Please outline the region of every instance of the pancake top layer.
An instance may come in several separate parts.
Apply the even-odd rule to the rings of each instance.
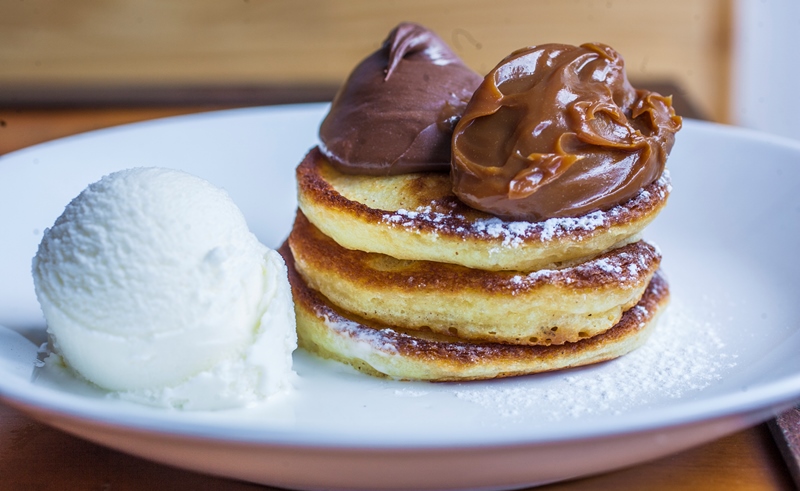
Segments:
[[[336,171],[316,148],[311,150],[296,171],[300,193],[318,205],[356,216],[362,221],[416,233],[424,232],[466,240],[490,243],[496,247],[517,247],[524,243],[542,243],[561,240],[578,241],[601,234],[613,227],[653,218],[665,204],[671,189],[669,174],[667,170],[654,182],[641,190],[627,202],[605,211],[597,211],[579,217],[557,218],[536,222],[505,220],[467,206],[453,194],[448,173],[421,173],[384,177],[346,175]]]

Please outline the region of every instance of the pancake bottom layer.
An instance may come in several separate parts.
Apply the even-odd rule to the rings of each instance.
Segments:
[[[295,269],[294,260],[288,245],[284,244],[280,251],[287,263],[295,302],[299,343],[301,347],[313,353],[345,363],[369,374],[404,380],[450,381],[487,379],[529,374],[585,365],[612,359],[630,352],[643,344],[656,324],[656,319],[668,302],[669,290],[667,282],[659,270],[652,278],[639,302],[623,314],[619,322],[606,332],[577,342],[558,345],[536,346],[473,342],[450,336],[402,329],[364,320],[355,315],[336,308],[322,295],[309,288]]]

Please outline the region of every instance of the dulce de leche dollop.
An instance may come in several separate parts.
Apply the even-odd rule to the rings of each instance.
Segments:
[[[681,122],[671,106],[671,98],[643,90],[635,90],[627,80],[621,55],[606,45],[589,43],[579,47],[557,44],[542,45],[518,50],[507,57],[488,74],[473,96],[454,132],[453,138],[452,175],[455,194],[468,205],[504,218],[534,221],[557,217],[572,217],[610,208],[631,198],[661,175]]]
[[[320,128],[321,151],[340,172],[353,174],[386,175],[426,171],[446,171],[450,169],[452,131],[474,91],[482,81],[482,77],[467,67],[436,34],[417,24],[402,23],[391,32],[380,49],[361,62],[353,71],[333,102],[329,113]]]

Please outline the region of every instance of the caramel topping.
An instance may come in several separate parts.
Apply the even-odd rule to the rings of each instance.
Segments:
[[[473,96],[454,132],[453,139],[452,176],[455,194],[468,205],[504,218],[533,221],[576,216],[613,207],[631,198],[661,175],[681,122],[671,106],[671,98],[643,90],[635,90],[627,80],[621,55],[606,45],[589,43],[578,47],[550,44],[521,49],[508,56],[489,73]]]
[[[437,35],[421,26],[403,22],[392,31],[379,50],[368,57],[356,67],[334,100],[329,113],[321,125],[319,133],[323,153],[339,171],[352,174],[387,175],[427,171],[449,171],[451,158],[450,143],[453,130],[473,92],[481,82],[481,77],[466,66]]]

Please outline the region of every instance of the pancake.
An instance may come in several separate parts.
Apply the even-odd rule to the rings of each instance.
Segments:
[[[573,343],[545,346],[530,346],[493,343],[467,342],[458,338],[396,328],[365,320],[335,307],[321,295],[308,287],[295,269],[290,248],[285,244],[280,250],[287,263],[295,304],[299,342],[301,347],[320,356],[348,364],[368,374],[406,380],[450,381],[487,379],[543,372],[595,363],[615,358],[630,352],[644,343],[655,325],[657,316],[667,303],[669,295],[668,285],[659,271],[654,275],[639,302],[625,313],[615,326],[602,334]]]
[[[546,268],[557,268],[567,263],[580,262],[609,250],[638,240],[640,231],[650,223],[666,204],[671,187],[667,172],[628,201],[605,211],[598,211],[574,218],[557,218],[540,222],[506,221],[471,208],[459,201],[452,192],[448,173],[421,173],[379,177],[343,174],[333,168],[316,147],[311,150],[297,169],[299,206],[310,222],[343,247],[391,256],[399,259],[444,262],[476,269],[530,271]]]
[[[654,246],[642,241],[611,250],[587,262],[559,270],[540,270],[532,273],[503,271],[493,272],[438,262],[399,260],[386,255],[345,249],[326,236],[299,211],[289,241],[296,268],[308,286],[319,292],[336,306],[370,320],[407,329],[424,329],[465,339],[518,344],[560,344],[594,336],[609,329],[619,321],[623,312],[637,303],[660,263],[660,254]]]

